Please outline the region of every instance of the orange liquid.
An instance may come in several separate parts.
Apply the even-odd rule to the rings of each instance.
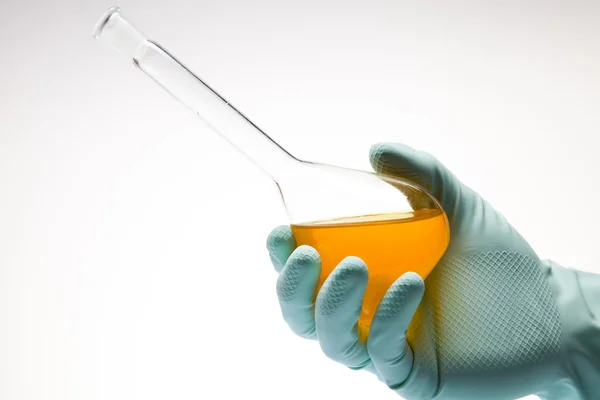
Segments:
[[[439,210],[422,210],[409,213],[383,214],[344,218],[291,226],[297,245],[309,245],[315,248],[321,256],[322,266],[317,293],[327,277],[346,256],[355,256],[360,258],[366,263],[369,273],[369,279],[358,324],[359,338],[365,342],[367,338],[371,322],[380,300],[389,288],[403,273],[411,271],[417,273],[424,279],[432,270],[446,250],[450,238],[448,221],[445,213]]]

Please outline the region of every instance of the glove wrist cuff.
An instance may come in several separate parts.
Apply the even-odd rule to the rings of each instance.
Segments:
[[[546,399],[563,398],[572,399],[588,399],[600,395],[598,391],[598,384],[600,377],[600,275],[598,275],[563,267],[551,261],[544,261],[545,271],[554,293],[561,317],[563,342],[560,360],[562,375],[548,396],[539,395]],[[562,397],[554,397],[553,393],[562,393]],[[564,395],[571,392],[569,396]]]

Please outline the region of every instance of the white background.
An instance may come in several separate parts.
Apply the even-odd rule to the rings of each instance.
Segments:
[[[294,337],[280,317],[274,289],[276,277],[265,249],[265,238],[273,226],[287,222],[274,185],[140,72],[89,36],[95,21],[112,3],[87,0],[33,1],[3,0],[0,6],[0,284],[0,398],[9,400],[261,398],[312,399],[393,399],[398,397],[368,374],[351,371],[324,358],[317,344]],[[600,94],[600,4],[596,1],[362,1],[122,0],[122,11],[145,33],[162,44],[298,157],[367,169],[369,145],[378,141],[400,141],[431,152],[503,212],[542,256],[581,269],[600,272],[597,256],[600,165],[597,159]]]

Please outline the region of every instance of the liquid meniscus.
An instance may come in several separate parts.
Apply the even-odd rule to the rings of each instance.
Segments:
[[[297,245],[310,245],[319,252],[322,264],[317,293],[327,277],[346,256],[355,256],[361,258],[368,267],[369,279],[358,324],[359,339],[366,341],[373,316],[381,299],[393,282],[403,274],[410,271],[415,272],[425,279],[440,259],[448,246],[450,237],[448,219],[443,211],[430,209],[403,213],[369,215],[300,224],[295,224],[291,226]]]

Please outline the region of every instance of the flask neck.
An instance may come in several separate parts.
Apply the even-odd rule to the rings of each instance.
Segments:
[[[190,109],[213,130],[217,132],[261,169],[275,180],[300,163],[214,90],[159,45],[148,39],[127,20],[122,16],[118,7],[113,7],[104,14],[95,26],[93,36],[111,46],[127,57],[131,58],[134,64],[185,106]]]
[[[296,170],[301,166],[302,162],[287,151],[233,106],[227,102],[228,108],[221,108],[212,114],[203,110],[196,111],[196,115],[212,130],[217,133],[247,158],[264,173],[277,182],[281,182],[287,176],[292,176],[296,174]]]
[[[212,130],[218,133],[232,145],[251,160],[256,165],[275,180],[299,164],[299,160],[294,157],[279,145],[225,99],[157,44],[147,39],[136,51],[133,60],[135,65],[190,109]]]

